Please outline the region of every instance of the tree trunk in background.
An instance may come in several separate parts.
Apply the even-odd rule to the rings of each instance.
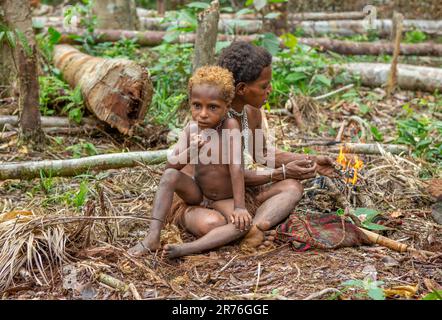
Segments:
[[[1,1],[4,12],[4,16],[9,29],[19,31],[27,38],[20,41],[18,36],[16,46],[14,50],[15,61],[16,61],[19,84],[19,99],[20,121],[20,136],[23,143],[30,143],[37,147],[41,146],[44,141],[44,134],[41,128],[41,124],[39,106],[39,89],[36,44],[34,33],[32,26],[31,10],[30,5],[28,0],[5,0]]]
[[[0,98],[7,97],[11,96],[13,91],[14,83],[16,79],[17,74],[14,66],[14,62],[12,58],[12,51],[10,47],[3,42],[3,44],[0,44]],[[1,5],[2,1],[0,1],[0,24],[5,25],[6,23],[2,15],[1,9]]]
[[[218,31],[219,13],[219,4],[218,0],[212,2],[210,7],[199,14],[198,19],[198,28],[196,36],[194,55],[193,64],[193,72],[200,67],[207,65],[211,65],[215,63],[215,49],[217,38]]]
[[[138,16],[136,11],[136,7],[135,0],[94,0],[94,4],[93,11],[97,16],[98,28],[105,29],[113,29],[136,30],[139,28],[139,23]]]

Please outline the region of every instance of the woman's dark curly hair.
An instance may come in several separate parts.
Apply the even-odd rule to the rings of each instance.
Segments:
[[[271,65],[272,61],[272,56],[265,48],[256,46],[247,42],[242,41],[232,42],[230,46],[223,49],[218,60],[218,65],[229,70],[232,73],[235,80],[235,86],[241,82],[249,83],[258,79],[263,69]]]

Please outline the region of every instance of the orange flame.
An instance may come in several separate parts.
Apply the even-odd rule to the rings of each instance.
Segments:
[[[343,170],[350,169],[354,170],[353,171],[353,175],[352,179],[348,178],[346,182],[348,183],[352,183],[354,186],[357,182],[358,178],[358,171],[362,168],[364,164],[362,160],[361,161],[357,155],[355,155],[353,159],[348,159],[344,151],[343,146],[342,147],[341,145],[339,154],[336,160],[338,164],[340,164],[343,168]]]

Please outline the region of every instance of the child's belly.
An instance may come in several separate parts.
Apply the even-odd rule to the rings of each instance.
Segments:
[[[231,198],[233,197],[231,179],[229,169],[227,165],[198,165],[195,169],[195,179],[202,191],[205,197],[214,200],[219,200]]]

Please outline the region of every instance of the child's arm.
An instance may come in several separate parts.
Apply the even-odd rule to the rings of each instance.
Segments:
[[[232,134],[230,135],[227,148],[229,152],[229,169],[231,177],[234,202],[234,210],[233,215],[231,218],[231,222],[235,224],[237,228],[241,230],[241,231],[249,228],[251,221],[251,217],[245,206],[245,194],[244,171],[244,167],[242,155],[243,154],[242,147],[240,130],[241,130],[239,123],[234,119],[230,118],[225,120],[224,128],[229,129]]]
[[[173,150],[167,161],[166,168],[172,168],[180,170],[188,164],[191,163],[191,156],[197,156],[198,156],[198,150],[204,143],[200,136],[195,134],[191,136],[190,129],[190,125],[188,125],[180,134],[178,141]],[[195,155],[193,155],[191,151],[192,149],[196,150]]]

